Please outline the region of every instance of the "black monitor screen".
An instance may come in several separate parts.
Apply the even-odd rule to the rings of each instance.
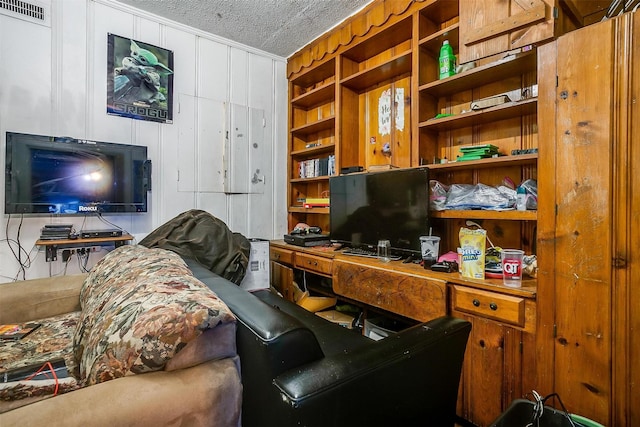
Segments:
[[[408,168],[381,172],[344,175],[330,178],[330,240],[358,247],[375,247],[380,239],[390,239],[392,250],[399,253],[420,253],[420,236],[428,234],[428,168]]]

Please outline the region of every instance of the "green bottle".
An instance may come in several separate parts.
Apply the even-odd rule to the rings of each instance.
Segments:
[[[447,40],[445,40],[440,50],[439,61],[439,79],[441,79],[455,75],[456,62],[456,58],[454,54],[451,46]]]

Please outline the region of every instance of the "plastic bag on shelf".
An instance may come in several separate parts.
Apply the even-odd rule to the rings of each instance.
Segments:
[[[430,188],[430,209],[436,211],[441,211],[446,209],[445,205],[446,203],[447,195],[449,187],[436,180],[429,180]]]
[[[537,187],[537,181],[533,179],[527,179],[519,185],[525,189],[526,197],[525,202],[527,210],[537,210],[537,200],[538,196]]]
[[[516,202],[516,191],[505,186],[492,187],[481,183],[475,185],[467,184],[451,184],[445,205],[445,209],[453,209],[462,210],[473,209],[500,210],[513,209]]]

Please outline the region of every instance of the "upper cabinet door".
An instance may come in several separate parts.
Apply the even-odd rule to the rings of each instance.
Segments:
[[[459,11],[460,21],[460,34],[459,63],[461,64],[539,42],[554,37],[554,11],[557,11],[554,0],[518,0],[506,1],[484,0],[465,0]]]

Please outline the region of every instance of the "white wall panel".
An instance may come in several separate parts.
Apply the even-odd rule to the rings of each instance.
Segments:
[[[230,50],[231,55],[230,56],[230,97],[229,101],[234,104],[241,105],[247,105],[248,87],[248,74],[247,76],[248,58],[249,54],[245,51],[240,50],[232,47]]]
[[[87,93],[87,32],[87,4],[81,0],[72,2],[56,2],[53,25],[61,30],[54,33],[54,49],[62,54],[53,56],[52,70],[53,74],[52,79],[55,83],[53,87],[52,100],[54,117],[51,133],[55,135],[65,135],[81,137],[86,137],[87,111],[86,107]]]
[[[274,61],[274,108],[273,112],[274,116],[272,123],[273,150],[271,154],[273,170],[271,185],[273,198],[272,209],[273,215],[272,232],[269,238],[281,238],[287,231],[287,173],[278,173],[278,171],[287,171],[288,124],[286,119],[288,112],[288,82],[286,78],[286,63]]]
[[[196,184],[197,169],[196,171],[197,137],[197,98],[187,94],[180,93],[178,113],[174,123],[179,129],[177,144],[173,144],[173,151],[177,160],[177,169],[178,173],[177,188],[178,192],[196,192]],[[170,149],[168,143],[164,150]]]
[[[224,193],[216,193],[212,192],[206,193],[203,192],[198,194],[197,208],[207,211],[224,222],[229,226],[230,222],[229,217],[229,196]],[[232,229],[233,231],[237,231],[236,229]]]
[[[48,27],[6,16],[0,14],[0,123],[3,141],[6,130],[29,133],[49,134],[51,130],[51,93],[52,89],[51,72],[51,31]]]
[[[229,47],[220,43],[200,37],[198,39],[198,96],[204,98],[223,101],[228,100],[229,84]]]
[[[197,68],[197,36],[172,28],[165,28],[165,39],[162,47],[173,51],[174,55],[174,93],[181,93],[193,96],[197,96],[196,88],[197,84],[196,74]],[[174,96],[174,105],[176,100]]]

